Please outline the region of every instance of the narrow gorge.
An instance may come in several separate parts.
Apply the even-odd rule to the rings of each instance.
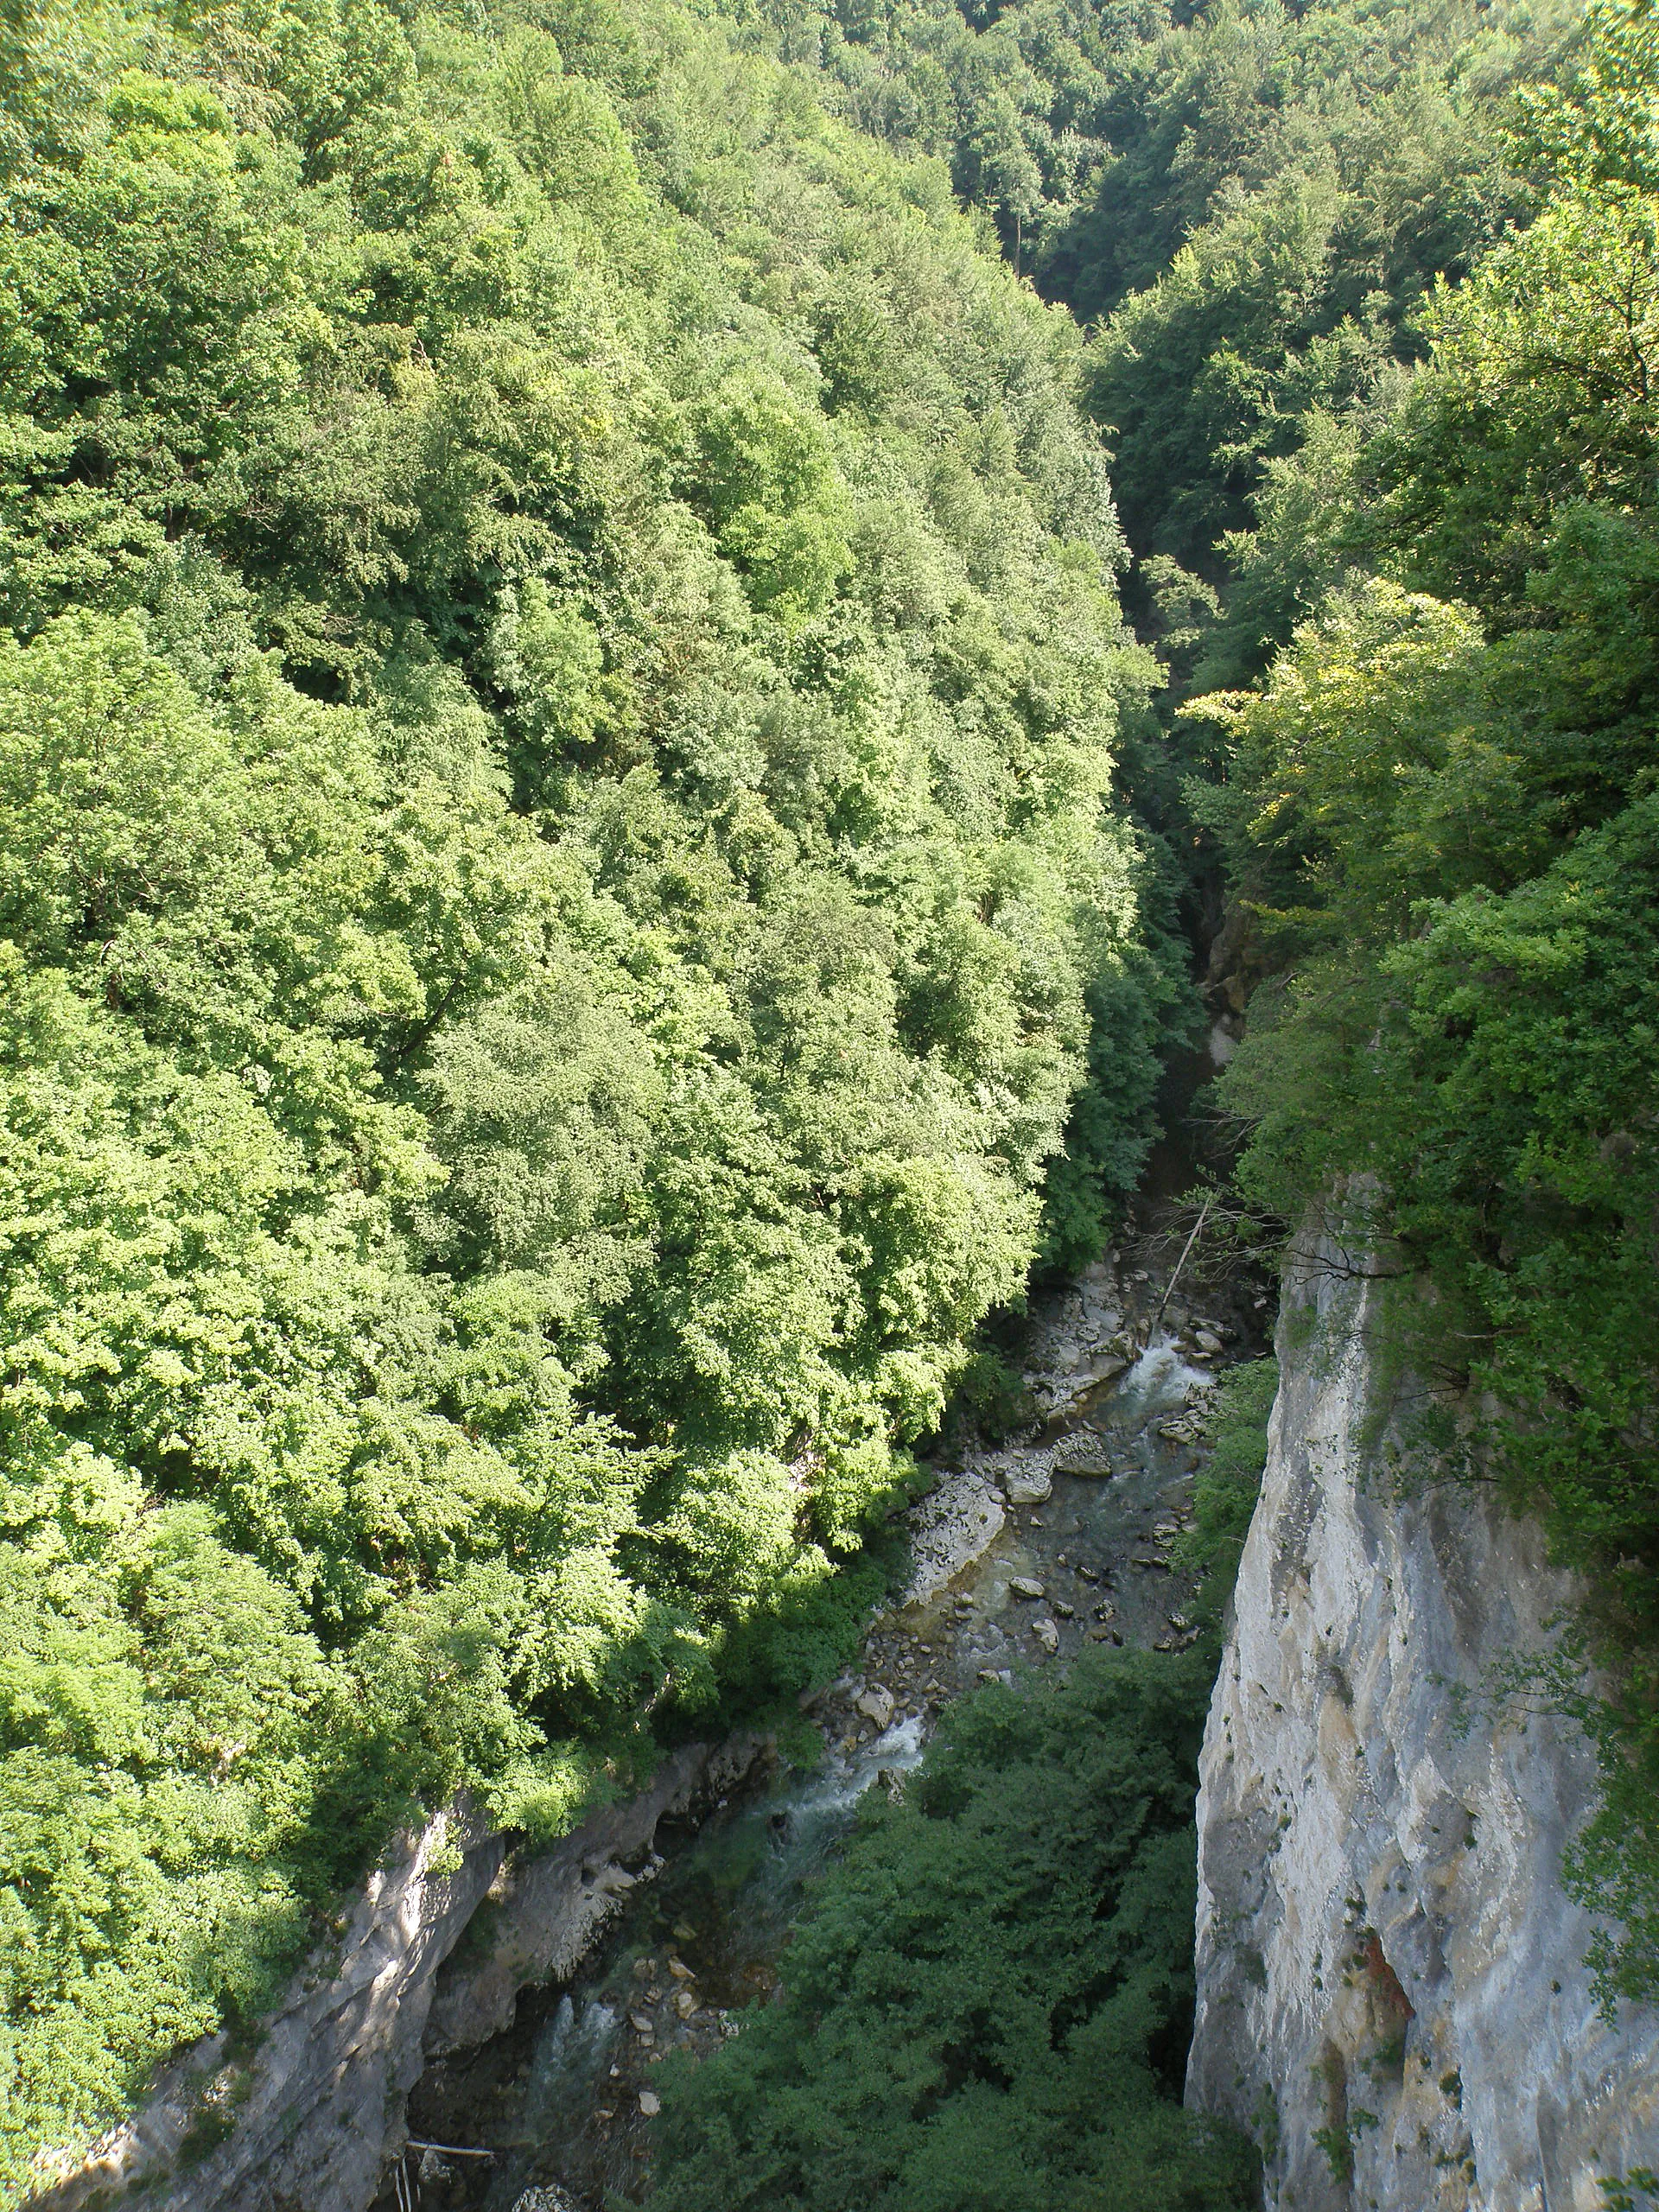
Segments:
[[[404,1842],[367,1889],[340,1942],[310,1961],[250,2058],[217,2038],[188,2056],[143,2110],[42,2203],[75,2212],[111,2189],[185,2208],[310,2206],[334,2212],[418,2203],[489,2208],[594,2203],[645,2177],[657,2062],[670,2049],[707,2053],[777,1987],[793,1923],[869,1790],[899,1796],[951,1700],[1097,1647],[1190,1649],[1198,1637],[1180,1556],[1218,1363],[1259,1344],[1267,1299],[1255,1282],[1192,1313],[1144,1269],[1113,1255],[1039,1306],[1026,1338],[1027,1382],[1039,1424],[1023,1441],[972,1445],[910,1511],[908,1577],[867,1632],[854,1669],[801,1698],[810,1751],[753,1731],[675,1753],[643,1794],[588,1820],[549,1854],[525,1854],[461,1803]],[[204,2113],[227,2117],[225,2142],[180,2164]]]
[[[1651,2212],[1659,2202],[1659,43],[1651,0],[31,0],[0,8],[0,2212]]]
[[[1180,1649],[1198,1640],[1181,1544],[1207,1454],[1217,1363],[1259,1355],[1266,1300],[1255,1283],[1207,1297],[1198,1319],[1117,1255],[1039,1308],[1026,1342],[1027,1380],[1041,1425],[1025,1442],[976,1446],[911,1510],[909,1580],[868,1632],[855,1669],[801,1700],[823,1751],[804,1764],[753,1732],[676,1753],[642,1795],[587,1821],[549,1855],[526,1857],[462,1804],[439,1817],[376,1875],[334,1954],[312,1962],[249,2067],[219,2039],[189,2056],[143,2113],[41,2205],[76,2212],[109,2190],[196,2212],[231,2206],[392,2212],[427,2204],[501,2212],[568,2212],[647,2177],[659,2056],[712,2050],[777,1988],[792,1927],[869,1791],[899,1797],[950,1700],[1101,1643]],[[1425,1461],[1408,1411],[1414,1381],[1378,1357],[1368,1270],[1330,1233],[1302,1242],[1287,1274],[1267,1462],[1233,1596],[1199,1765],[1197,2016],[1186,2075],[1189,2102],[1233,2119],[1260,2145],[1267,2206],[1389,2212],[1597,2212],[1659,2158],[1659,2016],[1643,2008],[1609,2020],[1586,1965],[1595,1923],[1562,1892],[1563,1857],[1596,1788],[1593,1752],[1572,1719],[1541,1703],[1527,1662],[1550,1656],[1575,1595],[1538,1533]],[[179,2150],[215,2109],[235,2113],[227,2140],[181,2176]]]

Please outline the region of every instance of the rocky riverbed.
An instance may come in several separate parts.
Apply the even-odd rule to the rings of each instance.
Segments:
[[[823,1745],[817,1763],[763,1762],[698,1824],[668,1818],[633,1872],[634,1885],[596,1950],[564,1981],[525,1993],[510,2031],[432,2063],[410,2098],[410,2151],[378,2205],[483,2212],[587,2212],[611,2193],[638,2200],[646,2187],[655,2067],[669,2049],[710,2050],[775,1988],[792,1923],[869,1787],[900,1789],[945,1705],[985,1681],[1065,1662],[1090,1640],[1180,1649],[1193,1637],[1190,1587],[1177,1565],[1214,1376],[1229,1358],[1258,1350],[1266,1297],[1243,1290],[1224,1305],[1158,1309],[1161,1287],[1148,1270],[1110,1256],[1033,1314],[1024,1357],[1033,1421],[1016,1437],[963,1452],[912,1513],[912,1575],[896,1604],[873,1619],[856,1668],[801,1700]]]

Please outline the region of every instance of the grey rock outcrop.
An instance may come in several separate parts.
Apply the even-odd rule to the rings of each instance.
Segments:
[[[901,1603],[921,1604],[946,1586],[994,1542],[1006,1521],[1006,1502],[1000,1488],[985,1474],[972,1468],[944,1476],[933,1491],[912,1508],[909,1516],[912,1573]]]
[[[1114,1257],[1109,1255],[1084,1271],[1071,1287],[1043,1302],[1034,1314],[1027,1353],[1027,1380],[1036,1406],[1045,1419],[1055,1419],[1084,1401],[1128,1367],[1135,1351],[1124,1331],[1125,1298],[1118,1281]]]
[[[438,1975],[423,2044],[428,2059],[474,2046],[512,2024],[521,1989],[569,1979],[643,1874],[629,1869],[651,1852],[658,1822],[737,1785],[769,1751],[770,1738],[747,1733],[717,1747],[689,1745],[664,1762],[645,1792],[599,1811],[546,1853],[505,1867],[492,1893],[488,1939],[470,1942],[448,1958]]]
[[[1387,1480],[1389,1447],[1404,1440],[1375,1419],[1376,1285],[1346,1275],[1332,1249],[1308,1249],[1287,1287],[1279,1392],[1262,1491],[1241,1563],[1232,1626],[1210,1713],[1201,1765],[1197,2019],[1188,2076],[1188,2101],[1238,2119],[1263,2145],[1268,2206],[1299,2212],[1600,2212],[1603,2177],[1659,2165],[1659,2014],[1623,2006],[1614,2025],[1601,2018],[1583,1961],[1592,1925],[1561,1889],[1562,1852],[1594,1797],[1594,1755],[1569,1722],[1496,1693],[1494,1669],[1549,1649],[1551,1621],[1574,1592],[1548,1560],[1537,1528],[1507,1516],[1490,1494],[1446,1482],[1399,1487]]]
[[[101,2190],[117,2196],[133,2189],[178,2212],[359,2212],[377,2192],[387,2150],[399,2147],[402,2100],[422,2070],[423,2037],[437,1970],[501,1870],[505,1844],[463,1809],[439,1814],[420,1834],[402,1839],[365,1885],[336,1951],[314,1954],[266,2025],[255,2056],[245,2066],[230,2061],[222,2035],[200,2044],[168,2069],[143,2107],[37,2204],[70,2212]],[[179,2170],[179,2153],[223,2126],[227,2133],[210,2154]]]
[[[419,1834],[402,1839],[364,1886],[340,1942],[307,1961],[246,2063],[233,2059],[222,2036],[202,2042],[167,2069],[140,2110],[32,2204],[32,2212],[66,2212],[130,2195],[175,2212],[364,2212],[378,2192],[386,2162],[404,2146],[404,2102],[430,2057],[480,2042],[510,2024],[522,1987],[570,1976],[639,1878],[626,1863],[647,1858],[660,1820],[735,1786],[767,1752],[771,1739],[749,1733],[718,1745],[690,1745],[666,1760],[644,1792],[595,1813],[546,1854],[510,1864],[505,1839],[463,1807],[440,1815]],[[486,1897],[491,1904],[487,1938],[457,1948]]]

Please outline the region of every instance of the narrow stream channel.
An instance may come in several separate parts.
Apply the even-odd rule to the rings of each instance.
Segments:
[[[871,1787],[893,1787],[919,1760],[938,1712],[988,1676],[1065,1662],[1089,1640],[1174,1647],[1188,1640],[1187,1587],[1168,1557],[1187,1514],[1199,1446],[1192,1411],[1214,1379],[1193,1338],[1202,1325],[1179,1313],[1127,1371],[1077,1395],[1039,1434],[980,1461],[1011,1497],[1048,1491],[1014,1504],[991,1546],[941,1590],[874,1621],[861,1651],[862,1672],[830,1687],[810,1708],[825,1737],[823,1760],[811,1772],[785,1766],[692,1829],[661,1825],[653,1866],[574,1985],[524,1993],[514,2027],[483,2047],[432,2066],[410,2100],[410,2133],[414,2141],[490,2150],[490,2159],[412,2152],[403,2171],[403,2203],[429,2212],[590,2212],[613,2194],[639,2202],[647,2190],[653,2067],[668,2048],[710,2049],[777,1986],[790,1935],[810,1886],[851,1827],[859,1799]],[[1254,1319],[1243,1301],[1207,1300],[1237,1353],[1253,1349]],[[1055,1457],[1090,1471],[1052,1471]],[[389,2187],[378,2202],[392,2212],[400,2200]]]

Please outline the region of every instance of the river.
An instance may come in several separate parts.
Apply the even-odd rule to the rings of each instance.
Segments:
[[[639,2202],[648,2191],[653,2067],[668,2048],[709,2049],[776,1988],[794,1921],[869,1789],[900,1789],[944,1707],[988,1676],[1065,1662],[1089,1639],[1175,1647],[1190,1638],[1188,1587],[1170,1555],[1188,1515],[1203,1397],[1221,1360],[1257,1349],[1262,1302],[1243,1287],[1205,1300],[1205,1322],[1173,1306],[1145,1351],[1155,1287],[1128,1262],[1121,1276],[1101,1270],[1039,1313],[1029,1339],[1043,1427],[977,1465],[1011,1502],[990,1545],[941,1587],[874,1620],[851,1673],[810,1704],[824,1748],[815,1766],[781,1765],[691,1829],[663,1824],[644,1880],[572,1986],[525,1993],[514,2026],[484,2047],[431,2066],[410,2098],[410,2139],[449,2148],[412,2152],[376,2212],[595,2212],[609,2195]]]

